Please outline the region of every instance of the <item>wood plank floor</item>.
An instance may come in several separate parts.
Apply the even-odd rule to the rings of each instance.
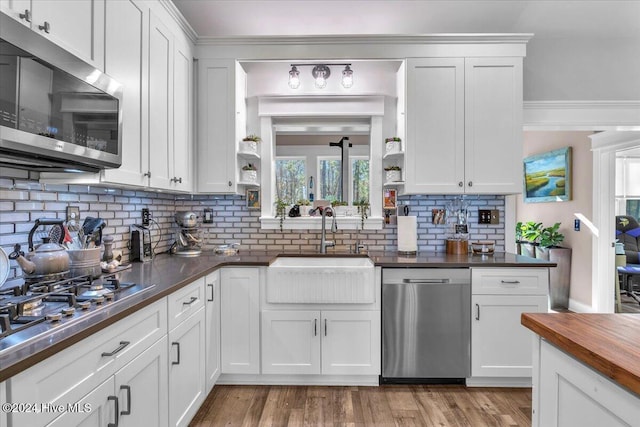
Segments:
[[[377,387],[271,386],[244,386],[215,386],[189,426],[194,427],[239,426],[249,427],[256,426],[423,426],[531,426],[531,388],[466,388],[461,386],[405,385],[388,385]]]

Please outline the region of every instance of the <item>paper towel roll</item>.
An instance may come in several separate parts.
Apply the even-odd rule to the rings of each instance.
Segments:
[[[398,251],[402,253],[417,253],[417,216],[397,216]]]

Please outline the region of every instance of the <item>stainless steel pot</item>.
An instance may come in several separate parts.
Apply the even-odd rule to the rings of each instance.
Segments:
[[[193,212],[177,212],[174,216],[175,221],[180,227],[187,228],[192,228],[196,227],[198,223],[197,219],[197,215]]]

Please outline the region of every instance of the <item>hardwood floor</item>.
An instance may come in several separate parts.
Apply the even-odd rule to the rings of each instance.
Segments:
[[[377,387],[273,386],[227,386],[221,385],[214,388],[190,424],[193,427],[236,426],[388,426],[531,426],[531,388],[467,388],[460,386],[406,385],[388,385]]]

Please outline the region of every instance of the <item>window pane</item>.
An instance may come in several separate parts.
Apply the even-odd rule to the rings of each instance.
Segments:
[[[627,200],[626,203],[626,215],[631,216],[635,218],[640,221],[640,200]]]
[[[352,180],[353,184],[352,191],[352,202],[369,201],[369,160],[358,159],[352,161]]]
[[[277,197],[290,204],[294,204],[299,200],[305,198],[306,190],[305,184],[306,176],[306,163],[304,159],[276,159],[276,193]]]
[[[319,162],[319,198],[323,200],[338,201],[342,201],[342,192],[340,174],[341,176],[341,161],[333,159],[321,159]]]

